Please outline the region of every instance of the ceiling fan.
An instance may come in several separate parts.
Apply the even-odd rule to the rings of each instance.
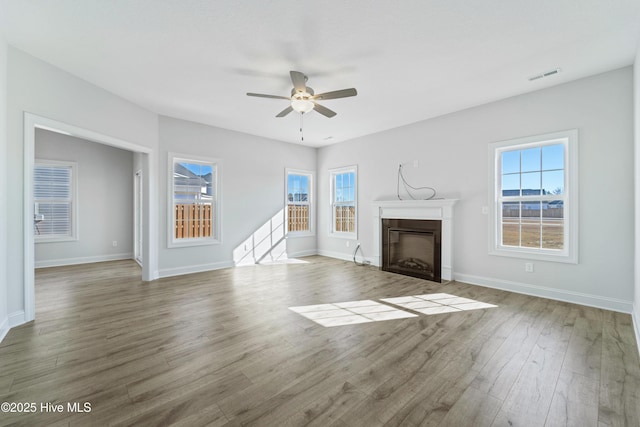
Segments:
[[[276,117],[284,117],[294,110],[302,114],[311,111],[312,109],[329,118],[336,116],[335,112],[315,102],[321,100],[333,99],[356,96],[357,92],[355,88],[344,89],[315,95],[314,90],[306,85],[308,77],[302,73],[297,71],[290,71],[290,75],[293,85],[290,97],[264,94],[251,93],[247,93],[248,96],[279,99],[284,99],[290,101],[290,106],[281,111]]]

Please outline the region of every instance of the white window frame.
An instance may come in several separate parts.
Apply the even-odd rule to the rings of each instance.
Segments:
[[[79,240],[78,231],[78,185],[77,162],[42,159],[35,159],[34,164],[34,171],[36,166],[50,166],[67,167],[71,168],[71,198],[70,202],[71,206],[70,210],[71,220],[70,229],[72,235],[39,235],[34,233],[34,243],[51,243],[75,241]],[[38,212],[35,205],[40,202],[35,197],[35,190],[34,192],[34,225]],[[33,180],[35,187],[35,176]]]
[[[489,144],[488,168],[489,174],[489,254],[494,255],[557,262],[578,264],[578,178],[578,133],[577,129],[563,131],[497,142]],[[502,197],[501,155],[503,152],[556,144],[564,144],[564,191],[563,195],[564,217],[564,242],[562,250],[517,247],[502,245],[502,215],[501,202],[508,201]],[[531,200],[558,199],[557,196],[529,196]],[[520,196],[524,201],[528,196]]]
[[[288,237],[306,237],[315,235],[315,176],[315,172],[306,170],[287,168],[285,170],[285,216],[286,232]],[[307,205],[309,214],[309,230],[301,231],[288,231],[288,225],[289,221],[288,214],[288,206],[289,202],[288,197],[288,179],[290,175],[294,175],[307,176],[309,180],[309,190],[307,202],[297,202],[297,204]]]
[[[222,237],[221,233],[222,227],[222,195],[221,190],[222,162],[220,159],[169,152],[168,155],[168,165],[167,172],[168,176],[167,207],[167,244],[168,248],[175,248],[208,245],[216,245],[222,243]],[[182,238],[179,239],[175,238],[175,219],[174,196],[175,192],[174,187],[174,163],[181,162],[209,165],[213,166],[213,173],[215,182],[213,184],[214,197],[212,236],[208,237]]]
[[[330,212],[331,223],[329,237],[357,240],[358,236],[358,219],[359,215],[358,200],[358,169],[357,165],[353,165],[344,167],[329,169],[330,187],[330,206],[331,214]],[[336,222],[335,211],[336,202],[335,201],[335,181],[336,176],[347,172],[353,172],[355,177],[354,190],[354,205],[355,209],[354,226],[354,232],[349,232],[337,231],[335,226]]]

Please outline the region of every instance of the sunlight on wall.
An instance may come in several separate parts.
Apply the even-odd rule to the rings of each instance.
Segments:
[[[285,212],[283,208],[256,230],[244,241],[233,250],[233,259],[236,266],[279,263],[307,263],[303,261],[287,258],[287,248],[285,234]]]
[[[289,307],[289,309],[323,326],[328,327],[404,318],[418,317],[418,315],[372,300],[361,300],[348,302]],[[381,299],[380,301],[427,315],[498,307],[495,305],[444,293],[436,293],[403,297]]]

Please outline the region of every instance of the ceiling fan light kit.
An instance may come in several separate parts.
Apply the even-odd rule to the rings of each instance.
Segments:
[[[279,113],[276,117],[283,117],[288,115],[292,110],[303,114],[313,110],[329,118],[334,117],[337,113],[317,103],[318,100],[335,99],[358,95],[355,88],[344,89],[315,95],[314,90],[306,86],[307,76],[300,72],[296,71],[290,71],[290,75],[293,86],[290,97],[252,93],[246,93],[249,96],[278,99],[285,99],[290,101],[290,106]]]

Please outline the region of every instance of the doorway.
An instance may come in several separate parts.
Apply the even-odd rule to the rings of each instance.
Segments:
[[[23,260],[24,294],[24,318],[18,320],[17,324],[21,324],[35,319],[35,249],[33,220],[34,222],[34,200],[33,179],[35,159],[35,136],[37,128],[48,130],[69,135],[90,141],[134,152],[141,155],[141,170],[148,176],[153,176],[155,172],[155,155],[153,149],[86,129],[33,114],[24,112],[24,160],[23,238],[24,243]],[[157,214],[149,207],[156,203],[154,189],[150,180],[142,183],[148,187],[141,192],[145,197],[140,201],[142,220],[140,254],[142,261],[142,280],[149,281],[157,278],[157,252],[154,248],[156,243],[156,237],[151,233],[157,220]]]

